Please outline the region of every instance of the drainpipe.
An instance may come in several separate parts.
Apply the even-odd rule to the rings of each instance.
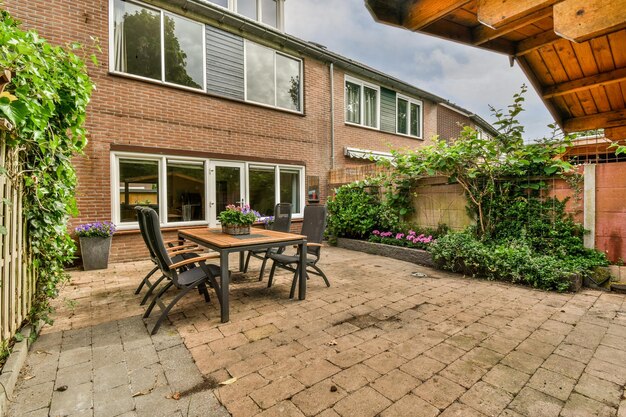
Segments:
[[[335,120],[334,113],[334,65],[331,61],[329,68],[330,74],[330,136],[330,140],[331,162],[331,169],[334,169],[335,165],[335,156],[334,151],[335,145],[334,118]]]

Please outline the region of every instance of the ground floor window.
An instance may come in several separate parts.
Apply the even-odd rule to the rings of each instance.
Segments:
[[[137,227],[134,207],[138,205],[151,207],[158,211],[163,225],[167,226],[208,224],[212,226],[217,225],[217,216],[229,204],[248,204],[265,216],[272,216],[275,204],[281,202],[292,203],[294,218],[302,215],[304,203],[304,167],[299,166],[239,161],[229,161],[200,158],[189,158],[119,152],[113,152],[111,160],[112,190],[112,220],[123,229],[131,229]]]

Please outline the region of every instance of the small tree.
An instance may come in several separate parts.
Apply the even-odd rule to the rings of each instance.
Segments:
[[[510,178],[524,178],[537,175],[552,175],[565,172],[571,169],[571,164],[553,157],[564,152],[568,138],[557,140],[554,125],[553,138],[533,145],[526,145],[523,140],[523,127],[519,124],[517,117],[521,111],[527,87],[523,86],[521,92],[514,95],[514,103],[510,105],[506,114],[491,108],[498,121],[494,123],[498,129],[498,135],[493,138],[480,134],[473,128],[464,126],[458,139],[451,144],[439,140],[433,145],[424,147],[414,151],[394,152],[395,176],[400,177],[396,181],[414,180],[426,176],[446,176],[452,181],[456,181],[464,190],[467,197],[470,211],[476,216],[479,236],[484,236],[492,230],[489,201],[496,195],[504,193],[510,184],[500,180]]]

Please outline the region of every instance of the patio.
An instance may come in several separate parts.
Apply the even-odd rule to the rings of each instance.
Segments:
[[[170,316],[172,323],[164,325],[156,336],[150,337],[140,317],[144,310],[132,290],[151,266],[149,262],[117,264],[104,271],[72,272],[72,283],[66,286],[57,300],[56,325],[46,328],[32,348],[12,403],[11,416],[157,416],[209,415],[214,416],[378,416],[605,416],[626,415],[626,405],[619,410],[626,381],[626,317],[624,296],[589,290],[576,294],[559,294],[471,279],[394,260],[336,248],[324,248],[321,264],[333,284],[327,289],[319,277],[310,277],[306,302],[288,300],[290,278],[281,272],[270,291],[254,278],[255,263],[250,277],[235,277],[231,289],[231,322],[221,325],[216,298],[206,305],[200,296],[188,296],[180,302]],[[427,277],[412,277],[411,272],[423,272]]]

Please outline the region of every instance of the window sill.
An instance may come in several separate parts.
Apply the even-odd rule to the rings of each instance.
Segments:
[[[178,85],[135,75],[108,70],[108,75],[114,77],[142,82],[149,84],[180,91],[184,91],[194,94],[220,99],[251,106],[264,108],[270,110],[301,117],[307,116],[304,110],[300,112],[262,104],[230,97],[214,93]]]
[[[383,130],[369,127],[352,123],[348,122],[344,122],[346,126],[358,128],[365,129],[378,132],[386,135],[390,135],[396,137],[404,138],[409,139],[421,141],[424,141],[424,139],[420,137],[410,136],[411,135],[406,135],[399,133],[390,132]]]
[[[354,123],[345,121],[345,125],[354,127],[366,129],[376,131],[381,131],[379,127],[372,127],[364,125]]]

